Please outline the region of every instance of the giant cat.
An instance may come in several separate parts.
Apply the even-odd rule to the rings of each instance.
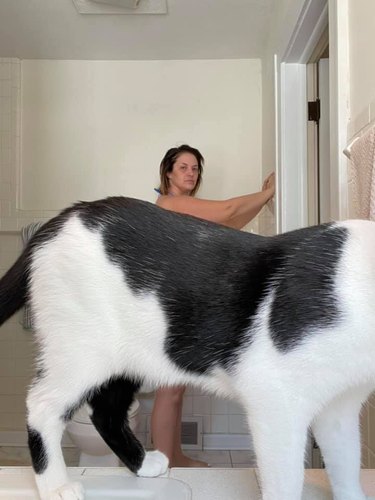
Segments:
[[[27,394],[27,422],[29,445],[40,499],[84,499],[82,486],[68,479],[60,444],[63,430],[75,411],[87,402],[93,423],[106,442],[130,470],[141,476],[158,476],[166,471],[169,461],[160,451],[146,452],[127,425],[127,411],[143,382],[157,386],[192,384],[222,396],[236,398],[246,410],[260,470],[263,500],[300,500],[302,495],[305,445],[310,427],[320,447],[336,500],[365,500],[359,481],[360,457],[359,411],[375,385],[375,223],[364,221],[331,223],[268,238],[244,233],[188,216],[172,213],[145,202],[119,197],[76,204],[42,226],[16,262],[0,281],[0,323],[5,321],[29,300],[33,313],[38,351],[36,376]]]

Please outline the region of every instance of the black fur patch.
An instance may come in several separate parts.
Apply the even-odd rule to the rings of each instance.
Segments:
[[[145,454],[143,447],[129,427],[128,418],[128,411],[134,399],[134,395],[139,389],[141,384],[124,378],[113,378],[108,382],[99,387],[88,400],[88,404],[92,407],[93,412],[90,418],[101,436],[108,445],[126,466],[133,472],[137,472],[141,467]]]
[[[28,443],[31,455],[32,462],[33,468],[36,474],[42,474],[46,470],[47,466],[48,459],[43,440],[40,433],[28,427],[27,429],[28,433]]]
[[[335,227],[332,223],[311,228],[292,232],[273,238],[274,243],[286,257],[274,281],[275,285],[275,293],[270,318],[271,336],[277,348],[284,352],[299,344],[305,335],[309,335],[313,329],[337,325],[340,321],[341,313],[338,308],[336,296],[334,290],[334,280],[344,245],[347,240],[348,234],[345,228]]]
[[[338,319],[338,310],[333,294],[333,279],[342,248],[347,238],[346,230],[327,224],[267,238],[237,231],[189,216],[169,212],[146,202],[118,197],[82,205],[79,211],[83,221],[90,228],[102,228],[104,244],[109,258],[123,270],[127,282],[136,293],[153,292],[161,302],[169,324],[166,351],[176,364],[189,371],[204,373],[218,366],[228,368],[234,363],[244,344],[251,343],[251,325],[260,304],[272,286],[278,285],[272,312],[271,325],[273,342],[281,350],[286,351],[300,342],[310,327],[328,326]]]

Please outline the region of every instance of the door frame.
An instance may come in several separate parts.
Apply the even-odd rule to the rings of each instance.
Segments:
[[[307,195],[307,116],[306,65],[325,28],[329,24],[330,65],[330,118],[331,200],[330,213],[331,219],[339,220],[347,218],[348,212],[347,177],[347,160],[343,153],[347,142],[347,127],[349,116],[349,100],[348,17],[348,0],[306,0],[284,54],[279,61],[275,58],[275,102],[277,146],[276,150],[278,169],[277,232],[284,232],[308,225]]]

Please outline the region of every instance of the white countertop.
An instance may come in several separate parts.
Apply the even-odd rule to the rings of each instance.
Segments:
[[[213,469],[174,468],[170,470],[169,477],[181,480],[185,482],[191,487],[193,493],[192,500],[226,500],[230,499],[243,500],[260,500],[261,496],[256,469]],[[325,471],[320,469],[310,469],[305,471],[305,482],[303,494],[303,500],[332,500],[332,496],[327,476]],[[362,483],[366,494],[375,496],[375,470],[362,470],[361,475]]]
[[[181,481],[190,486],[192,493],[192,500],[260,500],[260,493],[256,469],[224,468],[172,468],[163,476]],[[325,470],[311,469],[306,471],[303,500],[332,500]],[[82,468],[74,467],[68,469],[70,477],[78,478],[82,476],[133,476],[125,468]],[[0,467],[0,490],[2,481],[9,480],[12,475],[17,482],[16,476],[32,477],[31,467]],[[375,495],[375,470],[362,470],[362,483],[367,495]]]

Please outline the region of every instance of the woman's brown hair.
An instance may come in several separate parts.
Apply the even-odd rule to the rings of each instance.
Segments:
[[[203,171],[204,159],[202,155],[199,150],[188,145],[185,144],[178,147],[172,148],[167,151],[164,157],[161,162],[160,167],[160,183],[159,190],[161,195],[167,195],[169,190],[169,180],[166,174],[172,172],[174,164],[180,155],[184,153],[190,153],[195,156],[198,164],[198,175],[197,182],[193,190],[191,191],[190,196],[194,196],[198,190],[202,181],[202,175]]]

